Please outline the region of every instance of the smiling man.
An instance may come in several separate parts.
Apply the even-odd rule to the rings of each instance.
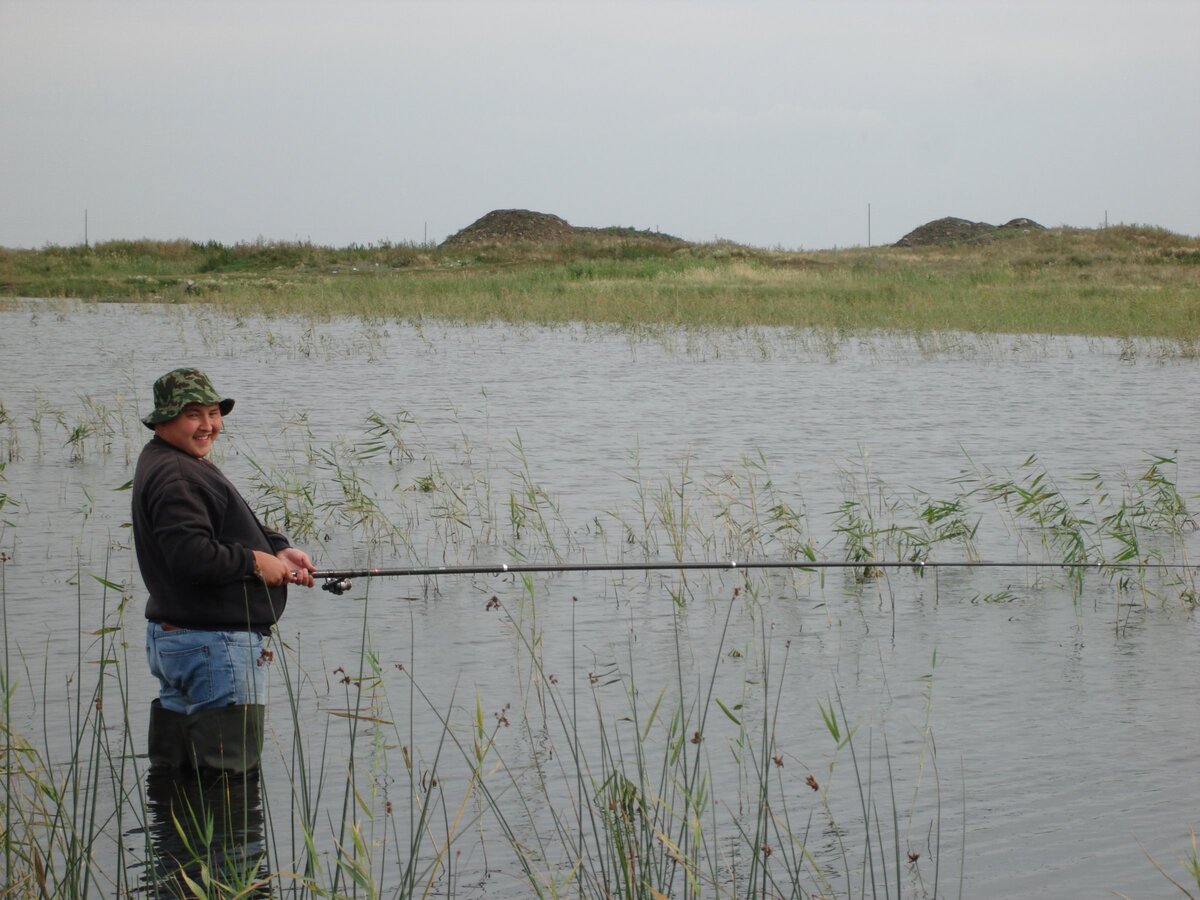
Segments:
[[[147,590],[147,654],[151,672],[159,679],[160,691],[151,708],[149,751],[151,766],[249,771],[259,765],[269,654],[263,642],[284,611],[288,583],[312,587],[315,567],[305,552],[292,547],[283,535],[262,525],[235,487],[208,457],[235,402],[218,394],[204,372],[183,367],[163,375],[154,384],[154,410],[142,422],[155,433],[139,455],[133,484],[132,507],[133,536],[140,571]]]

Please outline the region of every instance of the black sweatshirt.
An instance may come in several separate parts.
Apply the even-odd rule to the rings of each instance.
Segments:
[[[273,554],[290,545],[284,536],[263,526],[233,485],[212,462],[192,456],[156,436],[144,446],[136,466],[132,497],[133,535],[139,567],[149,595],[146,608],[146,619],[187,627],[213,629],[267,631],[282,614],[286,603],[286,586],[268,588],[254,576],[254,549]]]

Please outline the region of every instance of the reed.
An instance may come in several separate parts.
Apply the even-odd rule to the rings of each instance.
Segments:
[[[181,894],[228,897],[267,891],[292,898],[467,893],[466,872],[505,870],[518,891],[543,896],[938,896],[961,882],[967,835],[943,833],[942,776],[931,724],[937,654],[921,680],[924,720],[902,755],[888,732],[859,724],[843,702],[835,675],[819,709],[794,709],[790,692],[795,650],[774,633],[769,603],[796,584],[746,576],[731,591],[694,578],[599,585],[600,592],[636,589],[647,601],[669,599],[671,658],[656,669],[634,634],[609,628],[600,647],[587,645],[572,625],[569,635],[547,634],[547,610],[565,599],[529,576],[499,589],[483,611],[502,616],[523,692],[508,706],[429,682],[412,618],[405,660],[390,661],[371,632],[379,611],[368,584],[361,605],[341,612],[357,628],[357,642],[335,660],[303,633],[275,637],[277,683],[282,683],[262,790],[263,852],[236,853],[237,785],[176,812],[174,827],[183,842]],[[417,555],[417,540],[440,540],[442,553],[490,551],[507,558],[648,557],[726,552],[813,560],[841,550],[866,570],[879,559],[972,558],[997,531],[1051,561],[1123,562],[1181,559],[1196,521],[1179,489],[1176,456],[1156,453],[1117,486],[1093,473],[1063,477],[1029,456],[1012,474],[970,464],[945,492],[904,494],[875,475],[865,450],[842,479],[844,509],[812,514],[799,489],[774,475],[760,454],[724,471],[706,472],[685,456],[676,471],[646,472],[635,450],[627,456],[632,498],[581,523],[568,521],[515,435],[501,464],[479,459],[465,443],[442,464],[426,445],[418,423],[402,411],[373,413],[353,431],[325,445],[297,426],[276,464],[255,464],[255,507],[269,519],[321,536],[344,532],[355,552]],[[66,699],[33,691],[34,650],[10,643],[5,564],[0,566],[3,623],[4,875],[13,897],[133,892],[134,872],[157,852],[136,829],[149,827],[139,739],[131,729],[128,646],[141,644],[126,616],[132,593],[109,574],[74,578],[78,641]],[[1125,603],[1195,606],[1194,574],[1161,578],[1144,573],[1117,588]],[[785,745],[781,721],[809,717],[824,743],[821,752]],[[850,609],[883,585],[872,577],[846,584]],[[38,739],[36,710],[68,709],[63,740],[44,718]],[[21,526],[9,494],[0,490],[0,530]],[[71,445],[45,448],[69,460]],[[119,414],[105,428],[117,441]]]
[[[754,591],[734,590],[711,650],[715,667],[692,688],[683,673],[689,666],[681,655],[675,662],[675,684],[646,692],[631,643],[623,664],[608,660],[588,675],[590,716],[580,714],[575,690],[544,670],[529,639],[522,637],[544,684],[556,737],[559,778],[556,785],[541,777],[530,789],[518,766],[500,756],[496,770],[505,791],[519,793],[521,809],[549,804],[554,823],[551,834],[524,835],[510,822],[503,828],[535,895],[549,897],[570,895],[650,897],[743,896],[891,896],[906,875],[919,882],[916,863],[922,854],[901,834],[900,821],[906,814],[911,834],[921,788],[914,783],[912,805],[905,814],[897,803],[889,753],[868,748],[866,769],[861,768],[855,742],[858,727],[846,727],[847,713],[841,702],[819,710],[835,745],[819,784],[812,769],[789,775],[784,766],[796,762],[778,741],[776,729],[784,706],[788,643],[777,671],[772,662],[773,644],[764,623],[759,629],[759,668],[740,698],[724,703],[714,690],[732,616],[743,616]],[[852,804],[836,801],[831,792],[844,756],[848,756],[861,819],[843,819]],[[713,774],[712,755],[728,748],[737,762],[737,793],[732,798]],[[829,834],[837,837],[841,877],[830,874]],[[917,896],[937,896],[939,874],[936,867],[930,883],[920,885]],[[891,808],[882,820],[875,790],[886,790]],[[486,792],[495,817],[508,816],[494,801],[499,789],[495,784]],[[816,806],[795,790],[795,779],[814,792]],[[854,848],[842,838],[861,833],[862,845]],[[878,777],[871,766],[883,762],[887,772]],[[735,726],[727,738],[717,722]],[[469,748],[478,758],[481,737]],[[927,825],[940,839],[936,818]],[[814,831],[814,816],[825,820]]]
[[[1177,465],[1176,456],[1152,454],[1147,469],[1137,477],[1124,476],[1119,491],[1111,490],[1098,473],[1084,473],[1070,479],[1086,489],[1067,491],[1032,454],[1019,465],[1017,477],[1000,475],[978,465],[967,455],[970,466],[954,483],[966,489],[965,498],[979,498],[1001,511],[1008,528],[1028,554],[1030,541],[1037,541],[1039,558],[1070,565],[1095,564],[1124,594],[1136,589],[1143,603],[1155,598],[1163,602],[1176,599],[1193,608],[1197,603],[1195,576],[1188,564],[1185,536],[1198,526],[1171,473]],[[1154,565],[1169,561],[1178,567],[1158,584],[1174,595],[1149,587],[1145,569],[1125,569],[1120,566],[1137,562]],[[1084,568],[1067,568],[1076,598],[1083,589]]]
[[[48,697],[49,685],[43,670],[41,738],[39,743],[18,729],[20,676],[13,671],[8,625],[8,599],[5,581],[0,575],[0,606],[3,618],[5,653],[2,685],[5,795],[4,844],[6,895],[17,897],[84,897],[93,891],[118,894],[130,890],[129,862],[138,855],[139,841],[129,839],[125,828],[133,809],[128,802],[139,790],[128,718],[128,658],[120,638],[122,614],[131,598],[125,596],[113,605],[111,597],[121,586],[98,576],[87,577],[101,587],[100,628],[89,632],[85,627],[84,604],[85,577],[79,572],[73,580],[77,595],[78,637],[75,672],[68,681],[66,699]],[[95,857],[100,846],[110,847],[116,866],[100,865]],[[100,812],[101,793],[120,799],[112,812]],[[65,722],[51,722],[44,711],[50,706],[67,711]],[[29,656],[20,651],[27,683],[32,681]],[[93,682],[83,676],[90,671],[97,673]],[[83,643],[89,633],[95,640]]]
[[[564,552],[569,552],[570,546],[560,550],[557,534],[564,534],[563,540],[570,541],[570,530],[563,527],[562,518],[556,503],[548,492],[533,479],[529,461],[518,432],[509,444],[514,463],[508,474],[513,477],[515,489],[510,491],[508,504],[510,525],[514,545],[531,542],[552,559],[558,561],[564,559]],[[519,558],[530,559],[539,557],[521,554]]]
[[[1,401],[0,403],[0,427],[4,428],[6,433],[0,446],[0,462],[11,462],[20,458],[21,454],[19,434],[17,423]]]

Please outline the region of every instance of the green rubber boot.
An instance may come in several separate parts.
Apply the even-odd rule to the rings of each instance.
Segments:
[[[265,720],[265,707],[261,705],[231,705],[203,710],[186,717],[186,747],[190,754],[189,764],[195,769],[236,773],[245,773],[257,770],[260,764]]]
[[[151,703],[148,740],[148,756],[151,769],[183,769],[191,766],[191,757],[187,750],[187,741],[186,737],[188,716],[171,711],[161,706],[160,701],[156,698]]]

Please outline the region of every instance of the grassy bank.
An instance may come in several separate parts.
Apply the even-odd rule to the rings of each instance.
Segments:
[[[701,245],[639,239],[637,234],[607,233],[550,243],[517,242],[452,248],[388,244],[331,248],[299,243],[216,244],[185,241],[116,241],[88,247],[48,247],[38,250],[0,249],[0,297],[68,297],[107,301],[212,303],[233,312],[266,312],[546,323],[579,322],[734,327],[758,325],[892,331],[1071,334],[1118,337],[1154,337],[1193,342],[1200,338],[1200,240],[1153,228],[1124,226],[1098,230],[1059,229],[1012,234],[986,244],[908,248],[881,247],[805,252],[754,249],[726,243]]]

